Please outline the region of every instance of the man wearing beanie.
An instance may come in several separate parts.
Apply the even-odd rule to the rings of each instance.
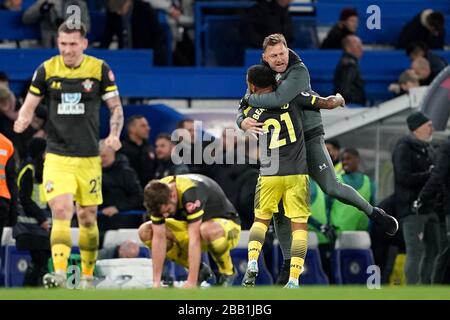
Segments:
[[[406,246],[406,252],[405,273],[408,284],[430,284],[431,276],[439,245],[439,223],[438,218],[432,207],[422,207],[420,215],[412,211],[412,206],[428,179],[433,166],[433,154],[430,144],[432,137],[433,129],[431,120],[421,112],[415,112],[407,117],[407,125],[410,133],[399,140],[393,152],[393,160],[397,217],[399,218]]]
[[[357,11],[353,8],[345,8],[341,11],[339,20],[329,32],[323,42],[322,41],[321,49],[342,49],[342,41],[346,36],[356,34],[358,26],[358,15]]]

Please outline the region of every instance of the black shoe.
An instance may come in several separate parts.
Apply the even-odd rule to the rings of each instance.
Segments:
[[[232,275],[220,274],[216,284],[218,286],[226,287],[230,287],[233,286],[235,278],[236,278],[238,273],[237,272],[236,268],[234,268],[233,273]]]
[[[275,284],[283,286],[287,284],[289,279],[290,271],[290,259],[288,260],[284,260],[279,272],[278,277]]]
[[[210,267],[206,263],[202,262],[201,261],[200,268],[198,278],[198,285],[199,285],[204,281],[210,281],[214,283],[216,279],[216,278]]]
[[[369,217],[379,226],[380,226],[385,233],[390,236],[394,236],[398,230],[399,229],[399,225],[397,219],[385,213],[383,209],[376,207],[374,207],[372,213],[373,214]]]

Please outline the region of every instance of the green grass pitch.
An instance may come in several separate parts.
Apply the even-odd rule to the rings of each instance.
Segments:
[[[245,288],[236,287],[230,288],[210,288],[188,289],[171,288],[159,289],[123,290],[91,290],[87,291],[63,289],[48,290],[44,289],[0,289],[0,299],[17,300],[23,299],[56,300],[76,300],[80,299],[101,300],[129,299],[134,300],[279,300],[318,300],[322,299],[355,300],[389,300],[394,299],[407,300],[411,299],[418,300],[450,300],[450,286],[416,286],[404,287],[383,286],[379,289],[369,289],[364,286],[304,286],[299,289],[285,289],[277,287],[267,287]]]

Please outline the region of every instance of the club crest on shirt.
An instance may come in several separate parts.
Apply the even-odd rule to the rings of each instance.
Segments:
[[[94,82],[89,79],[86,79],[86,80],[82,82],[82,86],[83,86],[85,92],[91,92],[92,90],[92,89]]]
[[[187,202],[185,205],[186,210],[188,214],[190,214],[196,211],[196,209],[200,208],[201,204],[200,200],[196,200],[195,202]]]

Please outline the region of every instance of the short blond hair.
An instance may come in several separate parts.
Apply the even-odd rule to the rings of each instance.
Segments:
[[[276,33],[277,34],[272,34],[266,37],[265,38],[263,42],[263,50],[265,51],[268,46],[274,46],[278,44],[278,43],[282,43],[285,47],[287,47],[287,43],[285,38],[282,34]]]

